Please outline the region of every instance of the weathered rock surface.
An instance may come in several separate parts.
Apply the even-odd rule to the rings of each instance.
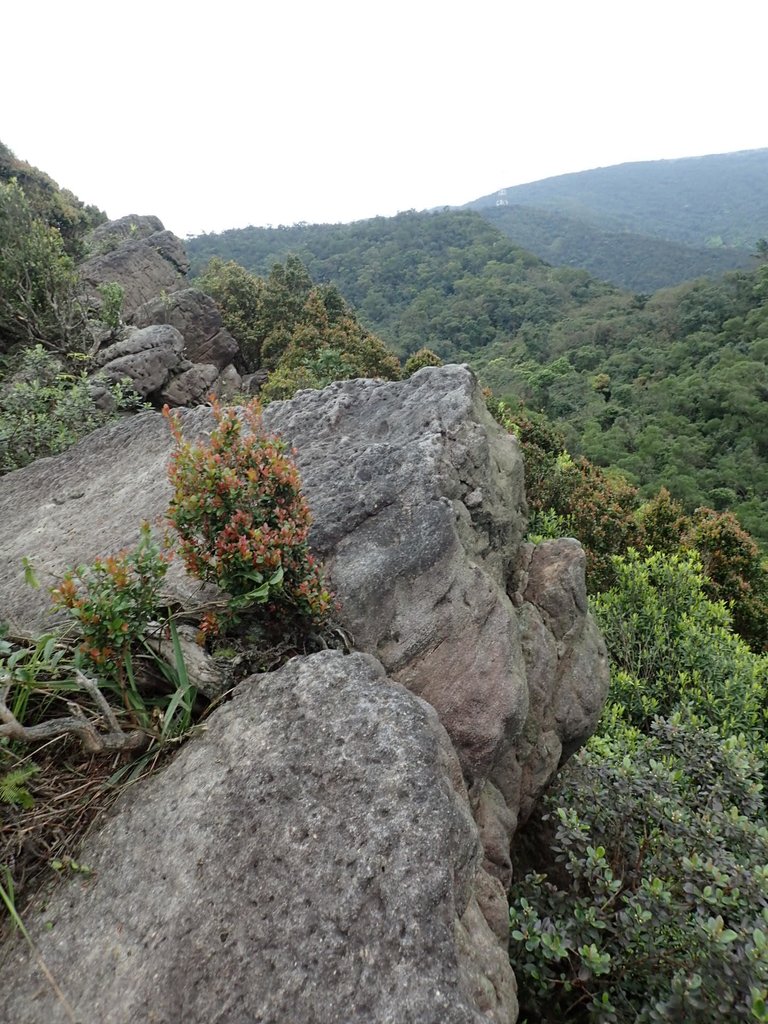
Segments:
[[[89,239],[89,249],[95,254],[101,254],[106,251],[112,251],[123,241],[131,239],[144,239],[154,234],[166,230],[159,217],[152,215],[129,214],[123,217],[103,223],[95,228],[91,233]]]
[[[587,611],[583,551],[568,539],[535,546],[521,542],[526,521],[522,463],[516,441],[492,422],[476,382],[466,367],[425,368],[405,382],[347,381],[268,407],[264,424],[295,445],[306,492],[315,517],[311,544],[325,563],[342,605],[341,618],[360,649],[376,656],[390,676],[433,705],[456,750],[483,843],[483,865],[477,872],[457,942],[482,953],[486,974],[475,972],[470,987],[478,1006],[495,992],[498,1020],[513,1020],[513,1003],[498,960],[506,948],[506,891],[511,877],[510,845],[517,829],[561,763],[593,730],[607,690],[608,670],[605,647]],[[140,518],[155,521],[164,511],[170,494],[164,470],[171,444],[166,425],[154,413],[107,427],[60,457],[36,463],[0,481],[0,600],[19,626],[42,627],[46,622],[44,594],[24,588],[21,556],[30,554],[40,569],[59,575],[66,565],[86,562],[134,542]],[[189,434],[210,430],[210,411],[196,408],[181,413]],[[189,597],[190,583],[174,565],[168,583],[184,601]],[[479,939],[479,918],[488,925]]]
[[[52,894],[43,913],[27,922],[40,953],[82,1024],[299,1022],[322,1024],[341,1021],[389,1024],[476,1024],[508,1021],[515,1008],[514,979],[502,951],[490,941],[491,963],[476,963],[488,928],[473,896],[480,848],[453,750],[432,709],[389,679],[372,657],[326,652],[294,660],[277,673],[253,677],[239,687],[234,701],[213,714],[204,735],[191,741],[163,773],[129,796],[81,857],[95,872],[88,880],[71,879]],[[0,1018],[20,1024],[56,1024],[70,1019],[22,944],[4,963]]]
[[[155,324],[169,324],[177,329],[185,339],[185,357],[195,364],[212,364],[221,370],[228,366],[238,354],[240,347],[224,326],[220,312],[213,299],[197,289],[189,288],[164,296],[159,296],[141,306],[130,318],[135,327],[145,327]]]
[[[163,292],[172,292],[185,286],[185,276],[190,267],[183,244],[172,232],[164,230],[160,221],[155,217],[141,218],[125,217],[116,222],[110,222],[97,228],[92,237],[95,247],[103,251],[80,264],[78,270],[86,295],[95,308],[99,308],[101,302],[98,285],[115,282],[124,289],[123,316],[127,318],[143,304]]]
[[[94,364],[98,369],[98,377],[113,381],[128,380],[137,393],[146,398],[158,391],[169,381],[174,371],[180,370],[184,363],[184,337],[173,327],[166,324],[129,330],[125,338],[96,354]]]
[[[435,706],[458,751],[465,772],[474,787],[482,786],[506,741],[519,733],[528,713],[528,694],[516,613],[506,593],[506,582],[526,525],[522,461],[516,440],[497,428],[486,409],[482,394],[467,369],[459,366],[419,372],[403,384],[340,382],[321,392],[303,392],[300,401],[273,403],[265,413],[265,424],[288,439],[297,449],[297,459],[315,518],[312,539],[314,550],[325,560],[356,643],[377,656],[392,675]]]
[[[219,369],[213,364],[194,364],[188,369],[169,379],[166,386],[162,389],[160,397],[161,403],[174,407],[185,407],[202,404],[215,389],[216,384],[220,378]]]

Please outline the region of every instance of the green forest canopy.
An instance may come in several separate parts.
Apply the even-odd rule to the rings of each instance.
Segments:
[[[188,243],[194,267],[200,269],[212,255],[233,259],[260,275],[291,252],[304,260],[315,282],[334,282],[365,324],[403,357],[426,346],[447,360],[469,362],[486,385],[513,404],[522,401],[562,425],[570,452],[622,471],[649,496],[664,485],[691,510],[700,505],[734,509],[742,523],[764,546],[768,541],[768,369],[768,266],[764,264],[714,280],[702,279],[649,295],[628,293],[590,277],[585,271],[547,265],[518,247],[473,211],[412,212],[345,225],[250,228],[200,237]]]

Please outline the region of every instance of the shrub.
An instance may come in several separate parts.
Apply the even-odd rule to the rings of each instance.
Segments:
[[[237,341],[240,346],[242,366],[246,371],[255,371],[261,364],[261,348],[265,333],[265,326],[263,322],[264,282],[233,261],[226,262],[214,257],[209,263],[204,272],[195,282],[196,286],[211,296],[218,305],[225,326]]]
[[[652,548],[657,551],[676,552],[681,546],[681,536],[687,522],[682,504],[675,500],[666,488],[662,487],[656,495],[641,505],[636,516],[644,546]]]
[[[692,707],[710,725],[717,725],[724,735],[745,732],[760,751],[768,739],[765,694],[768,683],[768,659],[753,653],[745,642],[732,632],[729,612],[722,602],[712,602],[706,595],[700,560],[695,552],[641,554],[631,549],[625,556],[614,558],[615,586],[595,598],[593,606],[613,661],[611,699],[620,706],[627,720],[645,730],[655,715],[667,715],[684,705]]]
[[[99,285],[98,289],[102,302],[99,315],[102,322],[108,326],[112,331],[116,331],[120,328],[122,321],[122,312],[124,300],[124,287],[117,282],[110,282]]]
[[[21,187],[13,179],[7,183],[0,182],[0,352],[18,344],[33,345],[38,343],[60,351],[68,351],[78,347],[84,335],[85,318],[77,293],[77,277],[72,259],[66,254],[60,233],[35,217]]]
[[[399,379],[401,372],[398,360],[386,347],[382,341],[362,327],[333,287],[311,289],[301,312],[301,320],[294,327],[279,355],[275,345],[265,342],[263,353],[266,364],[271,353],[275,370],[260,392],[266,401],[291,397],[299,387],[321,388],[334,381],[362,377],[375,377],[393,380]]]
[[[67,572],[58,588],[51,591],[54,605],[68,609],[79,624],[83,637],[81,651],[85,659],[99,674],[119,679],[133,643],[141,639],[150,620],[157,616],[160,603],[160,587],[167,571],[169,559],[153,537],[148,522],[141,526],[140,540],[135,548],[104,559],[98,559],[90,566],[82,566]]]
[[[217,584],[230,595],[231,617],[244,610],[266,626],[277,630],[288,624],[323,624],[333,604],[307,542],[311,514],[301,491],[297,468],[288,456],[286,443],[263,432],[258,404],[252,403],[239,416],[235,409],[221,409],[215,402],[213,408],[216,424],[208,442],[196,444],[183,438],[180,416],[165,409],[176,444],[168,472],[174,491],[167,516],[180,537],[181,556],[188,571],[199,579]]]
[[[430,366],[443,366],[443,361],[438,355],[428,348],[424,347],[408,357],[403,368],[403,378],[409,377],[422,368]]]
[[[497,422],[518,437],[525,464],[526,492],[532,519],[531,534],[547,536],[551,524],[578,539],[584,547],[587,558],[587,588],[590,593],[596,593],[611,585],[613,578],[612,558],[637,541],[639,530],[635,520],[637,490],[619,475],[605,472],[585,458],[573,460],[565,449],[564,436],[545,417],[520,407],[515,410],[504,402],[488,396],[488,407]]]
[[[724,1021],[767,1021],[768,971],[768,831],[765,826],[759,767],[743,740],[723,737],[696,718],[655,719],[648,736],[625,726],[609,738],[594,738],[567,768],[545,802],[543,829],[553,833],[541,862],[512,888],[510,954],[520,986],[521,1021],[586,1021],[602,1024],[684,1021],[688,1024],[720,1024]]]
[[[66,372],[62,362],[39,344],[23,352],[17,371],[0,391],[0,474],[25,466],[38,458],[59,453],[114,417],[121,410],[132,410],[141,406],[141,399],[130,387],[118,384],[103,385],[110,395],[111,410],[101,408],[95,404],[93,383],[82,373],[76,375]]]
[[[741,527],[733,514],[701,507],[695,510],[688,523],[681,542],[699,552],[706,577],[705,590],[713,600],[724,600],[731,608],[735,629],[757,651],[768,649],[768,574],[759,549],[752,537]]]

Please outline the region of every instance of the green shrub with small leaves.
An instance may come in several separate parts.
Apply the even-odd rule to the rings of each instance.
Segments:
[[[594,1024],[667,1024],[671,1021],[699,1024],[768,1022],[768,843],[760,766],[743,738],[723,738],[719,731],[691,715],[654,720],[647,735],[616,721],[611,736],[597,737],[569,764],[545,800],[542,816],[528,831],[545,837],[510,894],[511,958],[519,984],[521,1023],[553,1024],[570,1021]]]
[[[23,352],[15,372],[0,387],[0,474],[20,468],[39,458],[57,454],[71,446],[95,429],[113,419],[119,412],[137,409],[142,406],[142,400],[128,385],[116,384],[103,385],[110,397],[111,409],[100,408],[94,401],[94,385],[83,372],[68,372],[62,361],[38,344]]]
[[[122,312],[125,292],[123,287],[117,282],[108,282],[99,285],[98,290],[101,297],[101,308],[99,314],[101,321],[115,332],[120,328],[122,321]]]
[[[443,366],[443,361],[438,355],[428,348],[423,347],[408,357],[403,367],[403,378],[409,377],[422,368],[432,366]]]
[[[611,699],[630,723],[644,729],[656,715],[667,715],[684,706],[692,708],[710,725],[716,725],[724,735],[745,733],[758,752],[764,752],[768,743],[768,719],[765,696],[768,691],[768,657],[755,654],[731,628],[731,617],[724,603],[709,600],[699,556],[694,552],[642,554],[630,549],[625,556],[614,558],[615,585],[594,599],[593,607],[613,661]]]
[[[546,418],[520,407],[516,409],[488,395],[488,408],[499,424],[519,439],[525,467],[526,491],[531,517],[531,531],[534,536],[548,536],[547,530],[559,523],[563,533],[579,539],[585,550],[587,561],[587,588],[589,593],[598,593],[611,585],[614,579],[612,558],[638,542],[640,534],[636,519],[637,490],[620,475],[603,470],[585,458],[572,459],[565,448],[563,435]]]
[[[241,612],[277,631],[288,625],[321,625],[327,618],[334,604],[307,543],[310,520],[309,508],[301,492],[298,472],[284,442],[263,432],[258,404],[252,403],[240,415],[234,408],[223,409],[214,402],[215,427],[208,441],[197,444],[184,438],[179,415],[165,408],[176,444],[168,473],[174,490],[167,517],[179,536],[182,560],[192,576],[219,585],[229,596],[229,618],[235,623]]]
[[[154,538],[149,523],[142,523],[139,543],[134,548],[67,572],[59,586],[52,591],[53,605],[67,609],[78,623],[83,637],[81,651],[86,661],[99,675],[118,678],[125,669],[126,658],[130,656],[131,646],[142,639],[149,621],[157,616],[160,603],[160,589],[168,568],[169,557]]]

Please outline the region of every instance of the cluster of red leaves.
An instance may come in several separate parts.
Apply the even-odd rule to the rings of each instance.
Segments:
[[[333,606],[332,597],[325,586],[318,566],[309,552],[307,539],[311,520],[306,500],[302,494],[298,471],[283,441],[263,432],[258,404],[253,402],[239,416],[233,408],[224,409],[212,402],[216,425],[207,441],[198,444],[183,438],[180,415],[164,410],[176,443],[168,472],[174,491],[167,516],[179,536],[181,555],[189,573],[204,581],[215,583],[231,596],[235,610],[246,608],[266,623],[278,626],[290,621],[323,623]],[[209,633],[216,625],[209,620],[207,626]]]

